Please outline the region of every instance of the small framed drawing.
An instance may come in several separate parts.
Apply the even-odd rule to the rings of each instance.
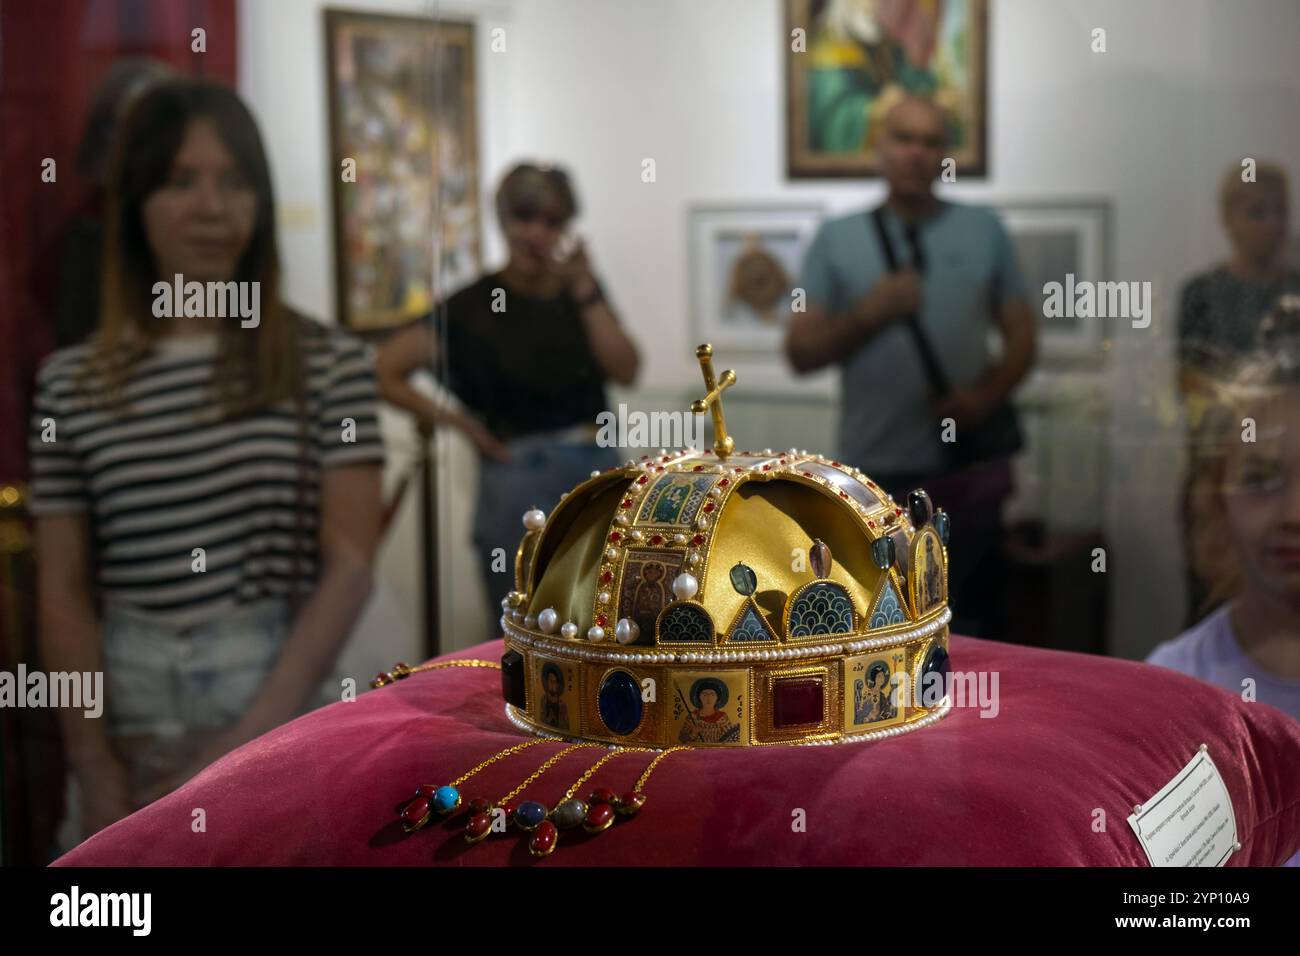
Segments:
[[[1109,275],[1109,203],[1099,200],[1050,202],[1014,201],[998,202],[996,208],[1011,237],[1032,310],[1039,320],[1039,353],[1044,360],[1061,363],[1080,364],[1099,363],[1104,356],[1103,343],[1107,334],[1106,319],[1074,317],[1072,308],[1063,316],[1045,316],[1045,285],[1058,282],[1066,299],[1077,282],[1100,282],[1116,278]]]
[[[823,216],[823,208],[813,205],[746,205],[696,205],[689,210],[689,240],[692,320],[695,339],[736,352],[779,352],[804,254]]]

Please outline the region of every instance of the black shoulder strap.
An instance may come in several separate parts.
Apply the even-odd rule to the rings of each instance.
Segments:
[[[917,349],[928,381],[933,391],[940,396],[946,395],[950,390],[950,384],[932,345],[920,323],[917,315],[912,314],[905,317],[905,322]],[[899,271],[898,260],[885,224],[882,205],[872,211],[871,216],[887,268],[891,273]]]
[[[883,211],[884,207],[880,206],[872,211],[871,216],[888,271],[897,272],[899,268],[896,255],[884,220]]]

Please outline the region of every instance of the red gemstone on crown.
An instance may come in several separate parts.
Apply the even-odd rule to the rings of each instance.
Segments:
[[[703,471],[703,466],[701,465],[696,465],[698,466],[694,466],[693,471],[695,472],[699,472]]]
[[[696,534],[692,539],[693,543],[697,546],[703,544],[706,539],[703,534]]]
[[[648,480],[648,478],[645,474],[637,478],[637,483],[644,485]]]
[[[729,479],[723,477],[718,483],[718,487],[725,487],[729,485]]]
[[[603,628],[607,625],[607,617],[603,614],[597,616],[595,620],[597,625]]]
[[[713,502],[709,501],[704,504],[703,509],[706,513],[712,512],[715,506]]]
[[[612,572],[607,570],[602,574],[601,579],[602,583],[611,583],[613,575]]]
[[[663,540],[662,535],[656,534],[651,536],[650,540],[650,544],[656,546],[662,544]]]
[[[622,501],[621,506],[622,508],[626,508],[630,507],[634,504],[633,500],[629,498],[626,498]]]
[[[610,533],[608,540],[611,542],[618,542],[621,538],[620,532],[615,531]]]
[[[782,728],[819,723],[823,717],[823,703],[824,693],[821,679],[788,678],[775,681],[772,688],[773,728]]]
[[[769,471],[771,467],[770,464],[765,464],[761,467],[763,471]]]

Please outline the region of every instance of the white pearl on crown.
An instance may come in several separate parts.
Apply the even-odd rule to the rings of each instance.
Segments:
[[[542,610],[538,616],[538,626],[543,633],[550,634],[554,633],[558,627],[559,621],[558,614],[552,606]]]
[[[566,622],[560,629],[561,636],[567,640],[572,640],[576,638],[578,633],[578,626],[572,622]]]
[[[699,590],[699,582],[695,576],[687,572],[683,572],[676,577],[672,584],[672,589],[678,600],[688,600],[696,595]]]
[[[611,595],[609,591],[601,591],[597,596],[598,603],[607,604],[611,601]]]
[[[639,636],[639,625],[633,620],[629,618],[622,618],[616,623],[615,630],[615,637],[618,643],[625,645],[635,643]]]
[[[598,625],[594,625],[587,631],[587,639],[594,643],[604,640],[605,636],[605,630]]]
[[[530,531],[538,530],[545,526],[546,516],[542,510],[534,508],[525,512],[522,518],[523,524],[526,529]]]

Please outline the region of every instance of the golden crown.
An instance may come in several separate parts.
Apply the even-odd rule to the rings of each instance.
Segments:
[[[634,746],[730,746],[842,742],[871,739],[919,729],[948,712],[947,517],[920,488],[911,492],[904,508],[860,470],[804,451],[735,451],[723,418],[722,393],[737,380],[732,370],[715,379],[710,345],[696,350],[708,394],[691,405],[694,413],[713,413],[714,448],[661,453],[594,475],[564,496],[549,516],[534,508],[523,516],[525,531],[515,559],[515,589],[504,599],[502,681],[507,715],[519,728],[537,734]]]

